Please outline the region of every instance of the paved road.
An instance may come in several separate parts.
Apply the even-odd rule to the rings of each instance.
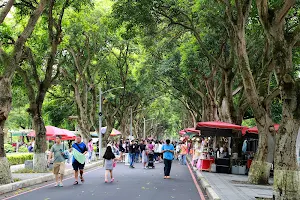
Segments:
[[[43,185],[38,189],[36,188],[32,191],[17,196],[13,196],[6,198],[0,196],[0,199],[26,200],[30,199],[37,200],[60,200],[64,199],[77,200],[113,200],[111,199],[142,200],[197,200],[201,199],[187,166],[182,166],[175,162],[172,167],[171,176],[172,178],[168,180],[163,179],[163,164],[156,164],[156,168],[147,170],[143,169],[141,164],[137,164],[135,169],[130,169],[122,164],[118,164],[114,171],[115,181],[114,183],[104,183],[104,168],[98,168],[88,172],[85,176],[86,183],[73,186],[74,179],[70,178],[64,181],[64,188],[58,188],[54,187],[54,183]]]

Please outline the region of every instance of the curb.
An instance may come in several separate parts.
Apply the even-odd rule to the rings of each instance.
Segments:
[[[221,200],[221,199],[213,189],[209,183],[206,179],[202,174],[200,171],[198,171],[196,167],[192,167],[195,172],[196,172],[196,176],[200,183],[203,188],[204,188],[206,193],[209,198],[209,200]],[[190,164],[190,158],[187,158],[187,159]]]
[[[54,178],[55,178],[53,174],[48,174],[43,176],[31,179],[21,181],[4,185],[0,186],[0,195],[7,193],[23,188],[31,186],[45,182],[54,180]],[[85,166],[85,170],[89,169],[94,168],[104,163],[102,162],[104,161],[100,161],[90,164],[88,164]],[[70,175],[73,174],[73,169],[69,169],[65,170],[64,176]]]

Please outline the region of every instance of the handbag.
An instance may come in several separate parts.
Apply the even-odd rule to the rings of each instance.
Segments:
[[[116,162],[114,160],[113,162],[113,166],[115,169],[116,165]]]

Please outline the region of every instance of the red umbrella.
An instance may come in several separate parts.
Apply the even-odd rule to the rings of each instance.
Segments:
[[[201,130],[201,135],[208,136],[220,136],[229,137],[233,136],[233,134],[232,130],[235,130],[240,131],[243,133],[245,133],[248,128],[246,127],[228,123],[224,122],[216,121],[211,121],[207,122],[200,122],[198,123],[196,128],[197,130]]]
[[[46,126],[46,137],[53,137],[57,135],[66,136],[66,132],[65,134],[64,132],[62,129],[52,126]],[[34,137],[35,137],[36,134],[35,131],[30,132],[27,136]]]

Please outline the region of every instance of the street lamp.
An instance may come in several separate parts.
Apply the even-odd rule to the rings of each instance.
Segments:
[[[144,132],[143,136],[144,134],[144,139],[146,139],[146,122],[150,120],[154,120],[156,118],[147,119],[147,121],[144,117]]]
[[[131,106],[131,111],[130,124],[130,137],[131,139],[133,134],[132,131],[132,114],[141,110],[145,110],[145,108],[139,109],[134,111],[133,113],[132,108]]]
[[[102,143],[102,135],[101,131],[102,127],[102,94],[104,94],[113,90],[119,89],[123,89],[125,87],[118,87],[110,89],[106,91],[102,92],[101,87],[99,87],[99,160],[101,159]]]

